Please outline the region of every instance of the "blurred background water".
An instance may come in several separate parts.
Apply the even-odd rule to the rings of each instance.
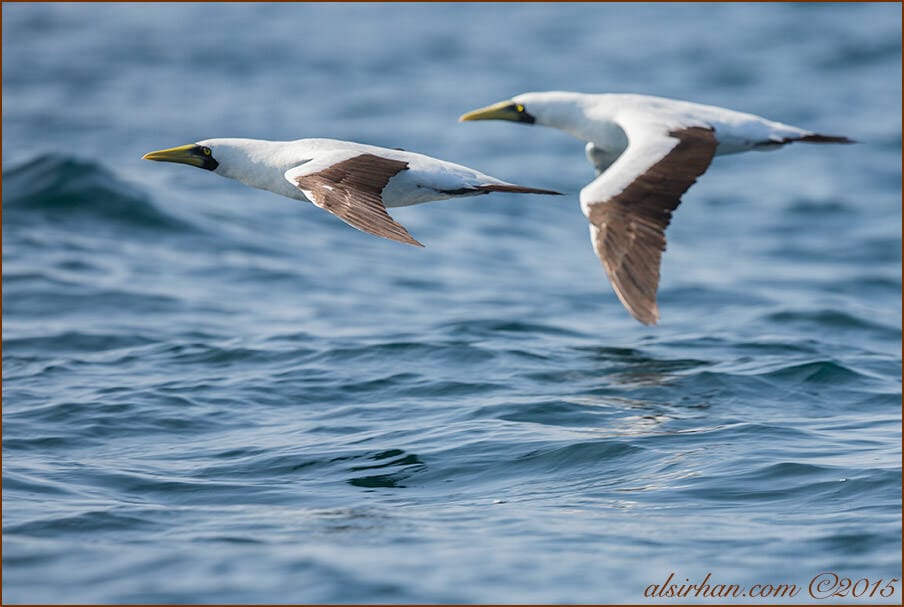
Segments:
[[[900,4],[122,4],[3,4],[3,602],[639,602],[648,584],[713,574],[714,582],[805,584],[821,570],[871,580],[901,578],[901,11]],[[671,226],[660,294],[661,324],[650,329],[632,321],[615,298],[591,249],[576,193],[593,177],[580,143],[557,131],[501,123],[455,124],[460,113],[524,91],[553,89],[654,94],[720,105],[863,141],[857,146],[791,146],[778,152],[721,158],[686,196]],[[401,209],[393,213],[427,248],[421,251],[359,233],[320,210],[185,167],[141,161],[143,152],[219,136],[288,139],[323,136],[409,149],[468,165],[510,181],[568,192],[558,199],[496,195]]]

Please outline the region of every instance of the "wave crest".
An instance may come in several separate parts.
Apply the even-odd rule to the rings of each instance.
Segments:
[[[97,162],[58,154],[45,154],[3,172],[4,192],[4,207],[14,211],[7,216],[14,221],[25,211],[53,217],[58,220],[89,219],[93,221],[106,221],[137,228],[188,231],[194,230],[190,225],[166,213],[155,206],[148,195],[115,175],[112,171]]]

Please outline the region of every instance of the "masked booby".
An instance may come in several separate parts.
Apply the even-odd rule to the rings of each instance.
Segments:
[[[659,281],[661,255],[666,245],[664,232],[682,196],[708,168],[714,156],[754,150],[772,150],[793,142],[818,143],[855,143],[846,137],[823,135],[749,114],[701,104],[637,94],[586,94],[570,92],[536,92],[525,94],[464,114],[459,121],[502,120],[555,127],[585,142],[585,151],[598,176],[580,192],[580,207],[589,220],[592,244],[605,269],[615,292],[627,310],[643,324],[655,324],[659,317],[656,296]]]
[[[414,205],[436,200],[480,195],[496,192],[539,194],[560,194],[554,191],[520,186],[500,180],[464,166],[411,152],[331,139],[304,139],[293,141],[275,141],[229,138],[207,140],[144,154],[143,159],[186,164],[208,170],[251,186],[294,199],[311,202],[357,229],[378,236],[417,246],[423,246],[386,212],[386,208]]]

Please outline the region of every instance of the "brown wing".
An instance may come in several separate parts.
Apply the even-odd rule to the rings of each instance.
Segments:
[[[636,319],[645,324],[655,324],[659,317],[656,297],[660,276],[661,256],[666,247],[665,230],[682,196],[708,167],[715,153],[717,143],[712,128],[690,127],[669,132],[669,136],[679,140],[676,145],[619,193],[608,199],[589,203],[588,215],[594,247],[621,302]]]
[[[396,174],[408,168],[408,162],[389,159],[371,154],[363,154],[340,162],[318,172],[293,178],[296,186],[309,193],[313,203],[338,217],[353,227],[371,234],[409,244],[424,247],[421,243],[414,239],[405,228],[390,217],[382,201],[381,194],[388,181]]]

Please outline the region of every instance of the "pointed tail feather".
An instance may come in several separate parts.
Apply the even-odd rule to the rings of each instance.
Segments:
[[[849,144],[858,143],[857,141],[843,136],[824,135],[813,133],[798,137],[792,137],[783,139],[780,143],[802,142],[807,143],[832,143]]]
[[[509,184],[488,184],[484,185],[476,186],[472,189],[483,192],[499,192],[522,193],[533,194],[556,195],[564,195],[560,192],[546,189],[533,188]]]

